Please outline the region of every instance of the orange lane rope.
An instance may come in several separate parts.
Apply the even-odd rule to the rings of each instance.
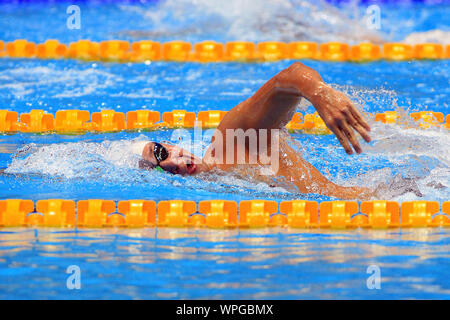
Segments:
[[[131,62],[160,61],[191,62],[260,62],[277,61],[285,59],[313,59],[322,61],[353,62],[369,62],[383,59],[388,61],[429,60],[450,59],[450,45],[444,45],[436,43],[427,43],[412,45],[401,43],[386,43],[381,46],[370,43],[362,43],[354,45],[338,42],[321,43],[297,41],[289,43],[270,41],[257,43],[242,41],[234,41],[223,44],[215,41],[205,41],[193,44],[183,41],[174,41],[163,43],[149,40],[145,40],[131,43],[123,40],[110,40],[98,42],[87,40],[81,40],[66,45],[52,38],[39,45],[21,38],[10,42],[0,41],[0,57],[19,58],[62,59],[76,59],[98,61]]]
[[[198,114],[184,110],[176,110],[165,112],[161,115],[158,111],[144,110],[131,111],[126,114],[112,110],[104,110],[90,114],[87,110],[63,110],[57,111],[55,116],[42,110],[32,110],[28,113],[19,114],[14,111],[0,110],[0,133],[13,134],[18,132],[31,133],[58,133],[62,134],[92,132],[116,132],[126,130],[157,130],[163,128],[193,128],[197,125],[204,129],[217,127],[225,115],[226,111],[211,110],[198,112]],[[296,113],[286,127],[289,131],[298,131],[308,134],[327,134],[331,133],[317,113],[309,114]],[[445,117],[442,112],[422,111],[410,113],[409,118],[419,128],[425,129],[435,127],[450,129],[450,114]],[[403,124],[408,126],[407,119],[402,119],[396,111],[388,111],[375,114],[375,120],[388,124]]]
[[[76,201],[57,199],[33,201],[20,199],[0,200],[0,227],[36,226],[49,227],[128,227],[132,228],[157,227],[255,228],[260,227],[323,228],[373,228],[450,227],[450,201],[441,204],[435,201],[409,201],[401,203],[381,200],[361,202],[360,206],[356,201],[325,201],[321,202],[301,200],[282,201],[279,205],[276,201],[262,200],[246,200],[239,203],[227,200],[208,200],[199,202],[180,200],[159,201],[143,200],[130,200],[117,202],[110,200],[84,200]]]

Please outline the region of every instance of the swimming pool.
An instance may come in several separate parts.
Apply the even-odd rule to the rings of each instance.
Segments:
[[[450,284],[446,275],[449,264],[449,229],[356,230],[346,231],[271,228],[256,230],[219,230],[156,228],[134,229],[94,229],[0,228],[0,297],[4,299],[17,298],[50,299],[63,298],[150,298],[157,299],[180,298],[273,299],[322,298],[450,298]],[[75,135],[52,135],[20,134],[0,136],[0,167],[7,168],[6,173],[0,177],[1,199],[15,198],[36,200],[56,198],[76,200],[101,198],[114,200],[149,199],[157,201],[175,199],[199,201],[213,199],[235,200],[264,199],[279,201],[294,199],[321,201],[333,199],[313,194],[302,195],[227,175],[214,177],[209,180],[168,175],[160,172],[144,172],[138,169],[136,157],[125,153],[132,146],[130,141],[151,140],[177,142],[173,129],[147,132],[129,132]],[[199,112],[205,110],[228,110],[249,96],[274,74],[290,65],[292,61],[253,64],[233,63],[210,64],[157,62],[132,64],[85,62],[70,60],[38,60],[1,58],[0,63],[0,101],[5,108],[22,113],[41,108],[51,113],[61,109],[80,109],[92,112],[108,109],[125,112],[144,108],[161,112],[176,109]],[[390,180],[397,174],[415,179],[424,196],[420,199],[411,193],[395,198],[399,202],[422,199],[443,202],[449,200],[449,134],[444,128],[414,129],[373,122],[373,142],[363,146],[364,154],[349,158],[333,136],[292,134],[305,158],[334,181],[350,185],[376,185]],[[429,110],[448,114],[449,82],[449,60],[394,62],[381,61],[363,64],[309,61],[303,62],[319,71],[325,80],[346,93],[365,111],[372,113],[394,110],[409,112]],[[82,8],[84,25],[81,30],[72,33],[65,29],[65,4],[1,4],[2,39],[6,41],[24,37],[37,42],[53,37],[67,43],[83,37],[93,40],[121,37],[131,41],[149,36],[129,30],[157,30],[152,14],[165,18],[159,22],[165,26],[174,18],[168,14],[175,4],[170,1],[164,6],[132,4],[87,4]],[[401,40],[407,33],[395,30],[396,20],[409,21],[407,32],[435,29],[449,30],[444,17],[449,5],[427,6],[416,4],[424,16],[411,21],[408,7],[381,7],[386,14],[386,23],[395,40]],[[162,42],[179,35],[189,41],[199,41],[213,36],[216,41],[227,41],[236,34],[205,28],[221,13],[224,23],[233,17],[217,10],[201,18],[199,12],[210,6],[201,1],[189,19],[198,19],[202,27],[183,33],[175,28],[164,28],[165,32],[155,36]],[[79,266],[82,273],[82,290],[68,290],[66,268],[71,265]],[[381,268],[382,290],[370,290],[367,286],[367,268],[373,264]],[[252,41],[266,40],[264,32],[255,27],[246,37]],[[200,154],[211,136],[211,131],[194,144],[194,152]],[[44,27],[39,23],[50,11],[57,18]],[[314,108],[305,104],[305,112],[312,113]],[[323,3],[325,12],[332,14],[333,10]],[[270,34],[273,39],[287,32]],[[127,21],[137,21],[131,29]],[[319,23],[315,28],[327,28]]]

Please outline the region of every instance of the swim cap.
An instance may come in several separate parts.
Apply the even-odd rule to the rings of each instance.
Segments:
[[[131,152],[140,156],[142,156],[143,151],[144,147],[151,141],[136,141],[131,144]]]

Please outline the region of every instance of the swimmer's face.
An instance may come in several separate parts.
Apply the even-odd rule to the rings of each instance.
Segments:
[[[165,171],[175,174],[188,175],[194,175],[197,171],[197,164],[201,164],[201,159],[197,157],[185,150],[179,147],[164,143],[160,144],[166,149],[168,153],[168,157],[162,161],[159,162],[159,166]],[[155,143],[150,141],[144,148],[142,155],[143,159],[140,163],[140,167],[146,169],[150,170],[154,168],[158,165],[158,161],[154,154]]]

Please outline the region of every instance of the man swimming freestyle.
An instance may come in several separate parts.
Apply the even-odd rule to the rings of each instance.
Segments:
[[[239,145],[234,145],[234,150],[227,149],[224,142],[219,145],[215,143],[218,136],[222,137],[221,141],[236,140],[234,135],[235,130],[263,132],[268,133],[256,135],[257,139],[267,139],[265,152],[270,155],[275,154],[273,139],[275,130],[281,131],[292,117],[300,100],[304,98],[311,102],[329,129],[334,133],[347,154],[351,155],[354,151],[359,154],[362,150],[356,136],[356,132],[368,143],[371,139],[369,135],[370,127],[361,114],[344,94],[326,85],[318,72],[296,61],[289,67],[276,75],[268,81],[251,97],[237,105],[226,114],[214,133],[211,143],[202,160],[178,146],[163,143],[149,142],[144,146],[140,167],[144,169],[160,168],[174,174],[193,175],[217,169],[224,171],[231,171],[263,181],[281,179],[286,184],[292,185],[301,193],[315,193],[345,199],[368,198],[375,194],[373,190],[361,187],[344,187],[331,182],[289,145],[287,136],[280,134],[276,152],[278,166],[276,171],[258,174],[258,170],[263,164],[257,156],[257,163],[244,165],[256,150],[252,146],[251,139],[245,139],[244,152],[238,153]],[[229,152],[234,161],[223,161]]]

